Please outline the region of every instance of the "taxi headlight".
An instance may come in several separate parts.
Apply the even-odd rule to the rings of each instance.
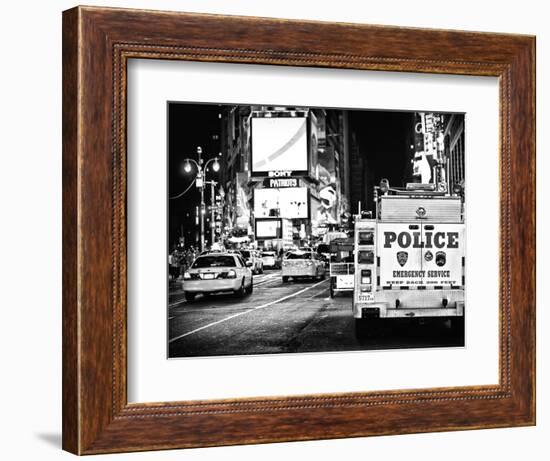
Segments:
[[[191,276],[189,272],[185,272],[183,277],[185,281],[186,280],[190,280],[191,278]]]
[[[227,274],[227,278],[236,278],[237,275],[235,270],[229,270]]]

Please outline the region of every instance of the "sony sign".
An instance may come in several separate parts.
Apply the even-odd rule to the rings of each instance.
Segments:
[[[268,174],[269,177],[288,177],[292,176],[293,171],[291,170],[278,170],[274,171],[269,171]]]

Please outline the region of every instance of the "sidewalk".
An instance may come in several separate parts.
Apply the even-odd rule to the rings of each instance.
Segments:
[[[183,278],[177,278],[179,279],[169,281],[169,294],[183,290]]]

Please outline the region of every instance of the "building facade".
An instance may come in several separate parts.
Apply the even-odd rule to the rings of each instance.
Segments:
[[[349,210],[349,132],[346,111],[289,107],[261,106],[222,106],[220,110],[220,142],[222,154],[220,181],[224,191],[219,239],[230,244],[255,245],[259,247],[275,247],[313,245],[326,231],[342,226],[343,218]],[[280,219],[285,228],[291,227],[292,239],[279,237],[270,238],[258,234],[255,223],[259,219],[265,221]]]
[[[414,129],[414,145],[412,163],[412,175],[413,181],[425,183],[445,183],[451,192],[455,185],[463,185],[465,174],[465,143],[464,114],[442,114],[418,112],[415,116]]]
[[[446,117],[443,132],[445,147],[445,154],[447,161],[447,170],[449,186],[451,191],[457,185],[464,185],[465,173],[465,116],[462,114],[451,114]]]

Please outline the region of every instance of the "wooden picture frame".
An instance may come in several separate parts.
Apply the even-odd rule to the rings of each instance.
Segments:
[[[535,424],[535,38],[530,36],[418,29],[379,26],[86,7],[79,7],[63,12],[63,449],[78,454],[85,454],[301,440],[531,425]],[[280,397],[128,404],[126,396],[126,150],[126,62],[131,58],[204,61],[489,76],[500,78],[500,330],[499,385]]]

